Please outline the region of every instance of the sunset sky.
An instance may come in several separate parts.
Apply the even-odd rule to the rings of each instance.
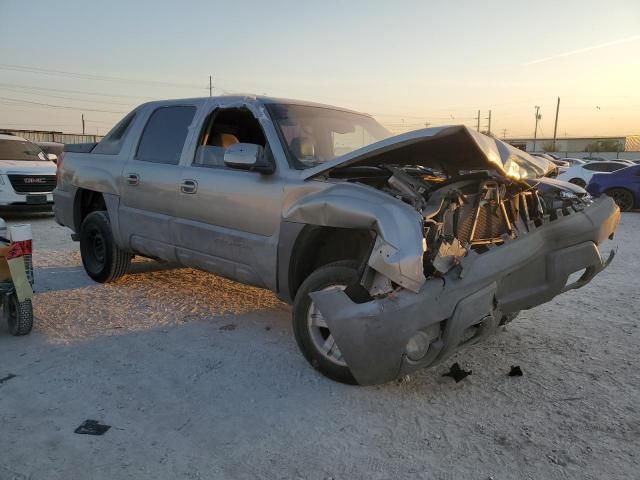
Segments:
[[[84,111],[88,133],[105,133],[126,111],[149,99],[208,96],[208,75],[214,75],[214,94],[244,92],[303,99],[343,106],[370,113],[395,133],[431,125],[462,123],[476,127],[475,115],[480,108],[483,130],[489,108],[492,112],[492,131],[502,137],[532,136],[534,125],[534,106],[539,104],[542,117],[539,136],[552,136],[556,97],[562,97],[558,136],[580,136],[640,134],[640,1],[496,1],[472,2],[382,1],[316,2],[286,1],[139,1],[135,2],[23,1],[0,0],[0,127],[50,129],[76,133],[81,130],[80,116]]]

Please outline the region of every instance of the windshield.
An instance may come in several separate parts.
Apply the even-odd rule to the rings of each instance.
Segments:
[[[267,108],[279,130],[288,150],[289,156],[294,167],[298,169],[309,168],[328,161],[357,149],[391,136],[389,132],[372,118],[366,115],[347,112],[328,108],[285,104],[268,104]]]
[[[41,149],[36,145],[30,142],[22,140],[0,140],[0,160],[32,161],[46,161],[47,158]]]

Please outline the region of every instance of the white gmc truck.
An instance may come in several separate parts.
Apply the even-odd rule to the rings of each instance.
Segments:
[[[47,156],[39,146],[21,137],[9,134],[0,134],[0,209],[10,210],[23,209],[51,209],[53,202],[52,192],[56,185],[56,166],[53,162],[55,155]]]

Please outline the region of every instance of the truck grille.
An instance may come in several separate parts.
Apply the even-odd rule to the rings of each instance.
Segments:
[[[56,179],[55,175],[40,175],[34,174],[26,175],[10,174],[8,176],[13,189],[18,193],[39,193],[50,192],[54,190],[56,186]]]
[[[468,213],[464,215],[458,225],[457,238],[462,242],[471,242],[471,233],[474,221],[474,216],[477,215],[477,222],[473,240],[477,242],[487,241],[498,238],[507,232],[507,228],[505,220],[501,212],[495,206],[485,205],[476,209],[470,208]]]

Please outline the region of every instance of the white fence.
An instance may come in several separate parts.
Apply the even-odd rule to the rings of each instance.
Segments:
[[[615,159],[640,160],[640,151],[632,151],[610,152],[593,152],[591,153],[582,151],[580,152],[545,152],[541,151],[535,153],[552,153],[563,158],[576,158],[580,159],[592,157],[593,158]]]
[[[66,133],[50,131],[28,130],[21,130],[1,129],[0,127],[0,133],[10,133],[25,138],[34,142],[56,142],[66,144],[99,142],[104,136],[96,135],[68,134]]]

